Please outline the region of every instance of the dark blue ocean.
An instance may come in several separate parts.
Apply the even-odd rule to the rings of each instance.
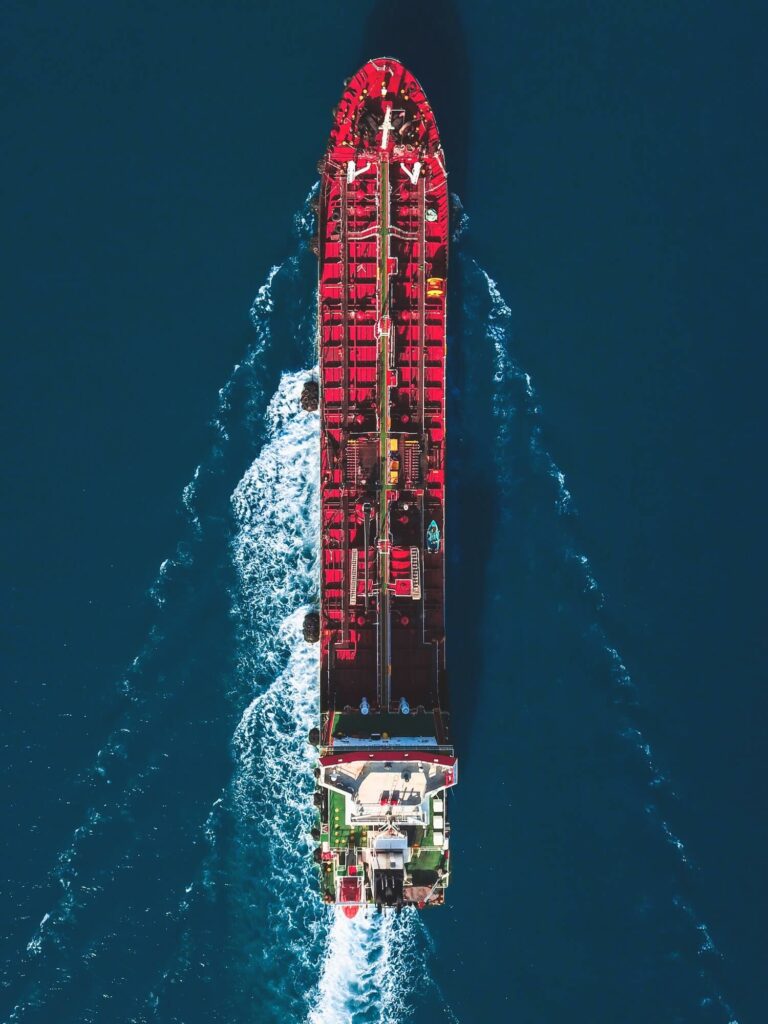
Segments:
[[[766,269],[765,6],[755,3],[695,2],[341,3],[6,1],[1,6],[3,467],[2,826],[0,837],[0,1020],[20,1024],[433,1024],[761,1024],[768,1019],[766,756]],[[445,911],[340,921],[315,899],[310,858],[312,762],[305,735],[316,719],[316,651],[300,639],[302,616],[316,598],[317,421],[297,400],[315,358],[311,194],[342,81],[366,58],[388,52],[407,61],[428,91],[443,134],[455,203],[449,308],[449,660],[461,782],[452,805],[453,884]]]

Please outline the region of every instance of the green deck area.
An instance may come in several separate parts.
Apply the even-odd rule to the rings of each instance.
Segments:
[[[442,862],[443,856],[443,851],[436,849],[429,850],[425,849],[421,849],[413,852],[411,861],[408,866],[410,872],[415,872],[436,871]]]
[[[430,801],[429,822],[423,830],[423,834],[418,842],[418,849],[414,848],[409,870],[418,872],[435,871],[442,863],[444,852],[443,847],[434,847],[433,828],[432,820],[434,811],[431,799]]]
[[[373,736],[381,738],[385,733],[394,738],[411,737],[428,737],[435,738],[435,721],[432,713],[414,713],[407,715],[392,713],[371,714],[364,716],[357,713],[346,714],[338,711],[334,717],[332,736],[339,737],[369,739]]]
[[[345,798],[340,794],[330,790],[329,799],[329,820],[330,844],[332,848],[347,847],[351,831],[344,823],[345,811]]]
[[[328,812],[329,816],[329,841],[332,849],[362,846],[364,841],[364,829],[360,827],[351,828],[345,824],[345,797],[341,794],[331,790],[329,794]]]

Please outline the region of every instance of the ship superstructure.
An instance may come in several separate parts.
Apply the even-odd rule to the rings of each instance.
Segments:
[[[322,542],[319,635],[321,650],[321,713],[317,802],[320,814],[318,859],[324,900],[341,904],[350,917],[365,903],[379,907],[441,904],[450,878],[450,830],[446,797],[457,780],[457,764],[450,737],[446,684],[444,627],[446,323],[449,209],[446,170],[435,119],[420,84],[396,59],[372,59],[345,84],[321,170],[316,247],[319,260],[318,319],[320,381]]]

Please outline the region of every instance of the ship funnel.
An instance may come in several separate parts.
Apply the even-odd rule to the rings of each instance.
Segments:
[[[364,696],[361,701],[359,710],[362,715],[368,715],[370,710],[369,702]]]
[[[399,703],[399,711],[404,715],[408,715],[410,712],[410,706],[407,700],[403,696]]]

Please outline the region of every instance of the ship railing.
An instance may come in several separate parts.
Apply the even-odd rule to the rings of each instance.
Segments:
[[[359,753],[362,760],[373,752],[379,753],[387,751],[392,753],[392,760],[398,760],[398,754],[406,749],[410,752],[417,752],[424,753],[425,759],[436,754],[450,756],[454,756],[455,752],[454,746],[449,744],[431,745],[427,746],[423,744],[415,743],[409,747],[392,746],[383,740],[379,745],[370,743],[359,745],[345,742],[342,748],[336,747],[332,744],[321,748],[320,756],[330,756],[342,749],[344,754],[352,754]]]

